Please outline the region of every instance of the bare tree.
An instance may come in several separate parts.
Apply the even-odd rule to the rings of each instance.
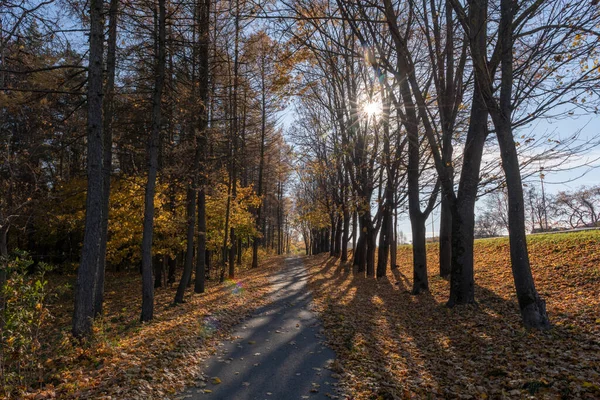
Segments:
[[[570,192],[564,191],[558,192],[552,202],[552,207],[558,220],[557,223],[564,225],[571,228],[592,227],[596,227],[600,226],[600,187],[597,186],[589,188],[584,187]]]
[[[477,216],[475,223],[475,238],[488,238],[493,237],[500,236],[504,228],[499,222],[495,215],[495,211],[487,209],[482,213]]]

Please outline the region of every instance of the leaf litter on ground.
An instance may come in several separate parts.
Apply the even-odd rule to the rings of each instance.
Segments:
[[[531,236],[528,240],[532,268],[537,288],[546,302],[553,329],[548,332],[528,331],[521,324],[510,266],[508,238],[479,240],[475,242],[475,282],[476,306],[445,307],[450,283],[438,276],[438,245],[428,245],[429,292],[416,296],[410,294],[412,279],[412,251],[410,246],[400,246],[398,252],[398,269],[390,270],[384,279],[375,280],[353,274],[351,263],[343,265],[337,259],[322,255],[307,258],[305,262],[310,272],[309,286],[313,294],[315,307],[323,320],[328,341],[338,355],[336,372],[345,391],[354,399],[464,398],[479,399],[513,398],[566,399],[600,399],[600,296],[600,231]]]
[[[243,291],[231,291],[231,285],[209,281],[204,294],[193,294],[193,289],[187,289],[186,303],[174,306],[173,302],[176,286],[157,289],[155,293],[155,319],[149,323],[139,323],[139,306],[141,302],[141,277],[134,273],[107,274],[105,302],[105,317],[95,324],[93,339],[82,345],[71,339],[69,332],[73,305],[71,295],[67,292],[49,307],[55,318],[53,324],[46,327],[40,359],[44,360],[40,380],[37,385],[24,388],[18,398],[29,399],[155,399],[174,398],[187,386],[193,386],[202,375],[202,361],[215,353],[219,343],[228,339],[231,329],[255,310],[269,302],[271,290],[269,278],[283,263],[283,257],[273,257],[254,270],[243,271],[238,274],[236,287],[244,287]],[[211,383],[216,384],[221,381],[216,376]],[[204,393],[210,393],[211,389],[204,389]]]

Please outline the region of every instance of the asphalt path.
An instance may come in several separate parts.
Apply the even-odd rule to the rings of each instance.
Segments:
[[[203,375],[194,386],[187,389],[180,397],[193,399],[254,400],[321,399],[342,398],[337,392],[337,375],[329,369],[336,354],[323,343],[322,327],[315,313],[310,310],[311,297],[307,287],[307,272],[300,258],[287,258],[282,268],[271,280],[274,290],[272,301],[266,306],[255,311],[252,316],[234,329],[232,341],[220,343],[216,354],[204,362]]]

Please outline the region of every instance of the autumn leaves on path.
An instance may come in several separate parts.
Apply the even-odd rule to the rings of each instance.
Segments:
[[[274,293],[271,303],[255,311],[253,316],[240,325],[234,330],[231,341],[220,343],[215,354],[203,363],[202,368],[203,374],[194,387],[190,387],[182,396],[183,398],[202,399],[317,399],[337,398],[337,392],[334,353],[322,344],[321,327],[316,315],[310,309],[311,296],[306,287],[307,273],[300,258],[286,259],[286,265],[272,279]]]

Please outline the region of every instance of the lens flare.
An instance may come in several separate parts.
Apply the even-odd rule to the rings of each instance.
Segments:
[[[377,116],[381,114],[382,112],[382,108],[380,103],[376,102],[369,102],[364,105],[363,109],[365,113],[369,116]]]
[[[244,290],[243,286],[241,282],[228,279],[225,282],[227,288],[231,293],[231,294],[235,296],[239,296],[243,294]]]
[[[219,323],[218,319],[213,316],[205,316],[200,323],[199,336],[202,339],[207,339],[214,335],[218,331],[219,327]]]

